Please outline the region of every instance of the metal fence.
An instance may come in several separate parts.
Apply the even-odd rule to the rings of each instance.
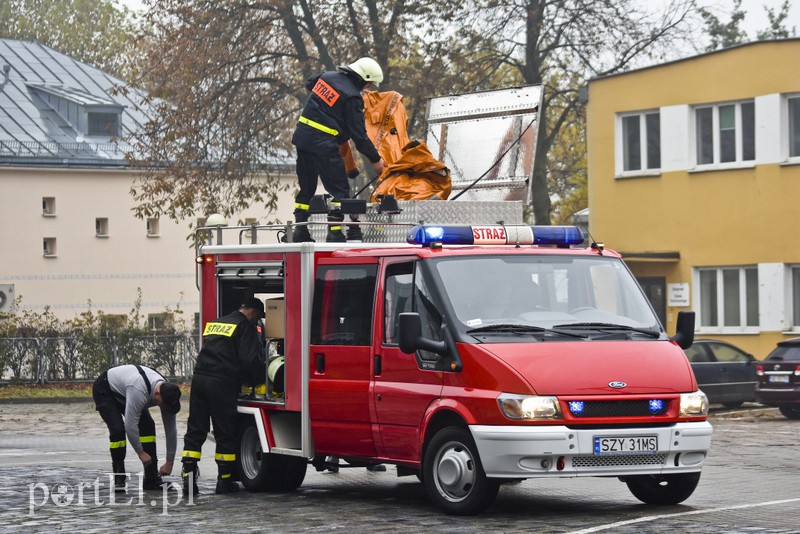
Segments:
[[[192,374],[198,348],[196,336],[187,335],[116,335],[112,336],[84,335],[82,336],[30,338],[0,338],[0,378],[4,381],[32,381],[40,383],[76,380],[92,380],[112,366],[134,363],[154,368],[169,378],[189,378]]]

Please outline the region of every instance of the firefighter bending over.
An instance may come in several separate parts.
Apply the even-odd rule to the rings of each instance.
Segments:
[[[366,132],[363,99],[360,92],[372,86],[376,88],[383,79],[382,69],[374,59],[364,57],[346,66],[310,77],[305,86],[310,93],[292,138],[292,142],[297,148],[296,169],[300,190],[295,199],[295,219],[297,223],[306,223],[309,217],[309,204],[316,191],[319,176],[325,189],[333,198],[333,209],[328,213],[329,229],[326,240],[330,242],[361,241],[362,235],[359,226],[350,224],[346,238],[339,223],[343,222],[344,216],[339,208],[341,200],[350,198],[350,188],[345,163],[340,152],[340,146],[352,139],[358,149],[372,164],[374,172],[379,176],[383,171],[384,163]],[[313,241],[306,225],[295,227],[292,238],[295,243]]]
[[[177,385],[169,382],[154,369],[138,365],[122,365],[109,369],[97,378],[93,385],[93,399],[97,410],[108,427],[115,491],[124,492],[126,488],[127,476],[125,467],[126,437],[144,465],[143,490],[160,490],[163,483],[161,475],[168,475],[172,472],[177,442],[176,415],[180,409],[181,391]],[[166,460],[159,470],[157,464],[155,424],[147,409],[156,405],[160,407],[167,445]]]
[[[262,357],[263,347],[257,333],[256,324],[265,316],[263,302],[256,298],[250,298],[235,311],[206,324],[203,334],[203,346],[198,355],[191,386],[188,426],[184,441],[182,478],[185,496],[190,491],[197,493],[198,462],[201,456],[201,449],[210,429],[209,420],[213,423],[218,471],[215,493],[222,494],[238,491],[238,485],[232,477],[235,469],[237,442],[237,397],[243,383],[252,385],[264,380],[265,372]]]

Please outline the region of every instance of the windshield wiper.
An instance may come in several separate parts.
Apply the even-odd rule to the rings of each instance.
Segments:
[[[468,334],[484,332],[500,332],[523,333],[540,333],[546,331],[546,329],[541,327],[529,325],[503,323],[501,324],[495,324],[487,325],[467,330]]]
[[[586,322],[584,323],[576,323],[556,325],[554,328],[574,329],[591,329],[603,331],[610,330],[632,332],[640,333],[652,337],[660,337],[661,332],[652,329],[640,328],[610,323],[592,322]]]

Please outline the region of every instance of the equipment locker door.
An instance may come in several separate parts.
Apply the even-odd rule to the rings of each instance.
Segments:
[[[383,260],[381,269],[382,273],[376,306],[376,334],[373,344],[373,398],[375,427],[375,441],[380,457],[399,460],[418,461],[420,457],[420,430],[428,406],[441,395],[443,377],[441,372],[432,370],[422,370],[415,355],[403,353],[398,347],[397,324],[399,313],[414,310],[415,283],[414,272],[415,262],[407,258],[392,258]]]

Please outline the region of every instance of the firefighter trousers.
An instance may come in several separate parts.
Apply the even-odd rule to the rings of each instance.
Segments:
[[[96,409],[107,426],[109,431],[109,445],[114,473],[125,473],[124,461],[126,456],[126,437],[124,420],[125,406],[125,400],[112,391],[109,384],[107,375],[105,371],[94,383],[92,393]],[[144,409],[140,416],[138,428],[140,435],[140,442],[144,451],[151,456],[153,465],[157,460],[156,447],[155,424],[148,410]]]
[[[295,199],[296,204],[307,206],[316,192],[319,178],[327,192],[337,201],[350,198],[350,188],[344,161],[338,151],[323,155],[297,148],[296,170],[298,177],[298,183],[300,190]]]
[[[236,452],[238,444],[237,435],[237,398],[240,387],[235,383],[210,376],[195,374],[192,380],[189,407],[189,417],[184,442],[183,463],[195,464],[200,460],[202,446],[205,441],[212,424],[216,443],[216,460],[221,478],[230,478],[235,468]]]

